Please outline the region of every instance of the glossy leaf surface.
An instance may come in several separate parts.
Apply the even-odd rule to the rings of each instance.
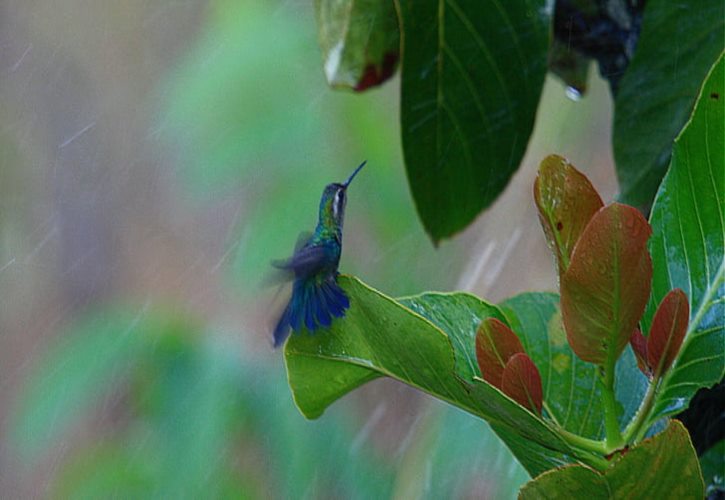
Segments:
[[[356,279],[343,276],[338,280],[350,297],[351,307],[344,319],[334,322],[331,328],[313,335],[295,335],[286,343],[285,352],[289,383],[300,411],[309,418],[318,417],[332,402],[363,383],[379,376],[388,376],[424,391],[490,422],[496,431],[514,439],[526,438],[541,445],[535,448],[545,455],[539,456],[533,451],[527,451],[532,457],[517,456],[528,469],[527,462],[559,463],[576,454],[547,425],[483,380],[469,376],[476,367],[474,341],[476,326],[497,309],[468,294],[426,294],[401,300],[414,306],[416,312],[368,287]],[[443,318],[442,323],[435,324],[420,314],[424,310],[431,311],[430,318]]]
[[[563,318],[568,340],[574,351],[583,360],[598,364],[616,360],[628,342],[643,313],[650,291],[652,267],[646,244],[651,231],[647,222],[635,208],[615,203],[600,210],[592,219],[582,234],[573,252],[570,266],[561,279],[561,299]]]
[[[534,198],[538,209],[539,217],[549,246],[556,256],[560,274],[564,273],[568,267],[573,249],[579,237],[590,220],[603,205],[601,198],[588,179],[564,158],[557,155],[550,155],[542,161],[534,186]]]
[[[323,54],[325,76],[332,87],[346,87],[358,90],[363,90],[382,83],[393,75],[399,56],[399,34],[397,16],[393,0],[316,0],[315,7],[319,41]]]
[[[574,465],[547,472],[528,483],[522,488],[519,498],[524,500],[546,498],[577,498],[600,499],[637,498],[664,498],[701,499],[704,495],[704,488],[698,460],[687,431],[679,421],[673,420],[663,432],[652,437],[635,446],[614,462],[603,474],[583,466]]]
[[[504,370],[510,358],[515,354],[525,352],[517,335],[505,324],[496,318],[490,318],[483,321],[477,330],[476,339],[476,355],[482,378],[496,387],[501,388]]]
[[[654,267],[652,294],[643,319],[643,327],[646,331],[652,323],[656,308],[669,291],[680,287],[690,300],[690,323],[677,360],[662,382],[654,408],[653,419],[682,411],[699,388],[708,387],[721,380],[725,372],[725,259],[724,255],[725,241],[725,121],[725,63],[722,55],[705,83],[691,120],[675,143],[671,166],[656,198],[651,217],[653,232],[649,245]]]
[[[542,386],[540,374],[536,366],[530,358],[524,353],[516,353],[507,362],[502,375],[502,379],[501,383],[503,392],[519,403],[530,410],[540,414],[542,409]]]
[[[725,18],[725,6],[721,0],[703,0],[694,4],[664,0],[648,0],[644,11],[642,29],[634,56],[621,81],[615,104],[613,145],[622,202],[645,208],[651,204],[669,162],[674,140],[689,118],[703,80],[723,49]]]
[[[675,289],[666,295],[660,304],[655,314],[649,336],[647,340],[647,354],[648,364],[656,375],[666,372],[672,364],[678,353],[686,332],[689,318],[689,305],[686,297],[681,289]]]
[[[429,235],[436,242],[463,229],[500,194],[519,165],[531,134],[546,71],[550,18],[543,0],[519,0],[504,4],[494,0],[457,0],[420,2],[411,0],[397,0],[400,15],[402,50],[401,117],[403,150],[408,178],[419,215]]]

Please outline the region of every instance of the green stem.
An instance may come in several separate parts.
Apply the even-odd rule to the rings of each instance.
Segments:
[[[604,367],[604,375],[600,379],[603,385],[602,397],[603,399],[605,423],[606,441],[606,445],[608,452],[610,452],[620,448],[624,443],[619,427],[617,416],[617,404],[614,389],[614,381],[615,377],[614,370],[614,362],[610,362]]]
[[[639,408],[635,417],[630,423],[625,430],[624,435],[625,442],[630,443],[639,441],[642,437],[642,432],[646,432],[647,426],[644,425],[648,419],[655,397],[660,380],[659,378],[654,378],[650,383],[647,392],[643,401]]]
[[[607,454],[609,450],[608,450],[605,442],[586,438],[570,432],[558,426],[555,431],[568,443],[578,448],[592,452],[601,455]]]

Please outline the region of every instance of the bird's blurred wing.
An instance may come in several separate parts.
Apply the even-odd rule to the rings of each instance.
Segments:
[[[286,261],[278,262],[274,262],[273,265],[278,268],[295,272],[295,274],[304,276],[312,274],[324,266],[326,254],[324,245],[312,245],[303,247],[294,254],[291,258]]]

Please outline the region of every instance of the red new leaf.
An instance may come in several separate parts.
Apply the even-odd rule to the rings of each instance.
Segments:
[[[488,318],[479,325],[476,337],[476,356],[483,379],[500,389],[502,376],[506,364],[514,354],[524,352],[523,346],[513,331],[498,319]]]
[[[517,353],[510,358],[504,369],[502,379],[502,391],[521,405],[540,414],[542,407],[542,384],[539,372],[532,360],[524,353]]]
[[[642,373],[650,377],[652,373],[648,363],[647,352],[647,340],[644,336],[639,328],[636,328],[630,340],[630,345],[632,346],[636,359],[638,367]]]
[[[550,155],[542,161],[534,186],[534,196],[538,211],[540,221],[546,236],[547,242],[557,259],[560,274],[564,273],[568,267],[573,249],[579,237],[590,220],[603,205],[601,198],[588,179],[564,158],[557,155]]]
[[[670,291],[662,300],[655,313],[647,342],[647,357],[649,365],[653,371],[655,376],[659,376],[669,368],[677,356],[687,330],[690,311],[687,297],[683,291],[679,288]]]
[[[652,265],[646,244],[651,232],[649,224],[635,208],[614,203],[597,211],[580,237],[574,249],[569,267],[561,279],[561,303],[563,320],[570,346],[581,359],[598,364],[616,361],[629,340],[643,313],[651,289]]]

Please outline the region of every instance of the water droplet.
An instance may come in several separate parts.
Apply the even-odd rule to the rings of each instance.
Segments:
[[[567,86],[565,92],[566,96],[571,100],[575,102],[576,102],[580,101],[582,97],[582,93],[580,91],[573,87],[569,86]]]

